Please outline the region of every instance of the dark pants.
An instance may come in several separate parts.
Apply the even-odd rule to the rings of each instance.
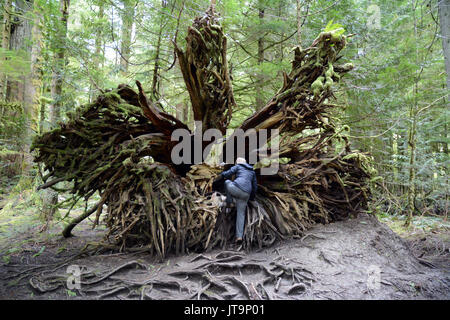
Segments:
[[[225,187],[227,198],[227,203],[231,203],[233,198],[236,203],[237,214],[236,221],[236,238],[242,238],[244,229],[245,219],[245,212],[246,208],[250,195],[246,192],[242,190],[234,184],[234,182],[230,180],[225,180]]]

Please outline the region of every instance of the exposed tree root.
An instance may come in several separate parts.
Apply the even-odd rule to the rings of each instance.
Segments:
[[[179,270],[160,276],[153,275],[140,281],[119,276],[118,273],[125,270],[143,270],[143,275],[148,274],[150,270],[143,264],[137,261],[130,261],[111,270],[100,274],[83,268],[80,274],[80,289],[74,289],[83,296],[93,296],[97,299],[107,298],[112,296],[117,297],[118,293],[127,292],[125,298],[138,297],[142,299],[158,299],[161,293],[170,294],[177,298],[200,300],[205,299],[230,299],[234,298],[249,299],[272,299],[281,294],[286,295],[300,295],[304,293],[314,280],[309,271],[295,265],[284,264],[274,261],[255,262],[248,259],[244,255],[237,252],[222,252],[213,257],[207,257],[208,262],[186,269],[179,268]],[[69,275],[40,275],[36,274],[29,279],[30,286],[39,293],[51,292],[65,286]],[[205,256],[201,254],[192,259],[193,263],[203,260]],[[248,280],[248,275],[257,275],[257,278]],[[152,291],[156,294],[152,297]]]
[[[125,84],[99,96],[94,103],[84,106],[69,114],[67,122],[35,139],[32,147],[38,151],[35,161],[44,163],[47,172],[42,188],[55,187],[58,182],[67,181],[71,183],[68,191],[87,200],[97,192],[102,196],[98,204],[73,221],[64,231],[64,236],[69,236],[74,226],[91,214],[95,214],[95,225],[101,222],[100,217],[105,210],[103,221],[109,229],[104,238],[108,248],[123,250],[144,250],[163,259],[169,253],[203,252],[218,247],[227,248],[234,237],[235,211],[227,215],[221,211],[213,192],[217,190],[213,182],[221,168],[204,164],[176,164],[172,161],[171,152],[177,143],[170,138],[176,129],[185,129],[194,138],[187,125],[161,109],[145,96],[141,83],[137,81],[137,91]],[[346,134],[348,127],[339,128],[333,119],[333,85],[352,68],[352,64],[338,64],[340,51],[346,46],[346,37],[334,32],[322,32],[308,49],[295,48],[291,72],[284,74],[282,87],[263,108],[245,120],[239,129],[246,130],[278,129],[281,137],[279,155],[287,164],[280,164],[278,172],[267,176],[258,174],[276,152],[272,147],[266,156],[259,156],[256,164],[259,188],[256,201],[248,204],[243,249],[262,248],[289,237],[300,236],[315,223],[327,223],[348,218],[367,208],[367,201],[370,194],[369,181],[373,172],[370,167],[367,156],[351,149]],[[190,96],[195,119],[202,122],[204,130],[215,128],[223,132],[229,123],[234,100],[226,56],[227,41],[213,7],[203,17],[195,19],[188,31],[186,51],[175,48],[186,85]],[[248,146],[244,155],[233,155],[249,157],[257,151]],[[224,151],[237,133],[237,129],[224,145]]]

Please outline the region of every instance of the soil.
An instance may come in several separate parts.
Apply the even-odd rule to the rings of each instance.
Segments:
[[[411,239],[401,238],[373,215],[362,214],[356,218],[324,225],[318,225],[308,231],[303,237],[277,243],[269,248],[248,252],[236,248],[169,257],[162,261],[158,261],[144,253],[97,253],[88,250],[80,254],[81,249],[90,241],[99,241],[105,230],[90,230],[89,225],[79,226],[73,231],[78,236],[66,239],[59,236],[50,238],[44,242],[22,241],[32,237],[33,232],[22,232],[15,240],[25,243],[19,252],[9,252],[7,260],[0,256],[0,299],[441,299],[446,300],[450,298],[450,256],[448,235],[432,235]],[[2,252],[5,257],[5,246],[9,245],[4,243]]]

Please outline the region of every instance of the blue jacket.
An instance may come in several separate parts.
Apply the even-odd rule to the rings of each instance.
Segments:
[[[237,164],[228,170],[221,173],[221,175],[226,179],[230,179],[232,175],[236,175],[234,182],[241,190],[250,194],[250,200],[253,200],[256,194],[257,189],[257,185],[256,174],[253,169],[253,166],[248,164]]]

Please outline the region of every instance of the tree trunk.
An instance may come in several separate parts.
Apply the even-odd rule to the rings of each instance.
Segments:
[[[95,70],[99,70],[100,68],[101,61],[103,61],[102,53],[103,35],[103,25],[97,27],[95,39],[95,50],[93,62],[94,68]],[[103,87],[103,83],[101,83],[99,77],[96,76],[90,83],[89,92],[89,102],[93,102],[92,101],[94,97],[97,92],[94,88],[92,81],[95,81],[97,87]],[[104,2],[101,0],[98,3],[98,9],[97,16],[98,20],[102,20],[104,16]]]
[[[5,0],[4,4],[3,17],[2,39],[2,43],[1,45],[4,50],[9,50],[10,46],[11,26],[11,20],[12,0]],[[0,100],[5,100],[6,96],[6,75],[0,71]],[[1,63],[6,63],[6,59],[5,57]]]
[[[415,210],[416,188],[416,171],[415,167],[416,149],[416,127],[417,121],[416,106],[412,105],[410,109],[410,119],[411,123],[410,125],[408,143],[410,151],[409,154],[409,176],[408,181],[407,204],[407,219],[405,223],[406,226],[409,226],[412,220],[413,214]],[[417,94],[416,90],[414,94]]]
[[[279,61],[282,63],[284,60],[284,47],[283,40],[285,37],[285,33],[282,31],[280,35],[279,42],[280,40],[279,47]],[[278,16],[281,17],[285,14],[284,6],[285,6],[284,0],[280,0],[279,2],[278,11]]]
[[[102,53],[103,33],[102,26],[101,26],[96,30],[95,45],[95,54],[94,65],[97,70],[100,66],[100,62],[104,59],[102,59]],[[103,19],[104,15],[104,3],[103,1],[99,1],[98,8],[98,18],[99,20]]]
[[[55,126],[61,118],[62,92],[62,87],[64,78],[65,58],[66,47],[67,27],[69,12],[70,0],[60,0],[60,14],[59,23],[57,29],[57,33],[58,35],[56,41],[55,60],[52,73],[51,96],[53,101],[50,107],[50,115],[49,120],[51,126]]]
[[[446,83],[447,89],[450,93],[450,0],[440,0],[438,7],[440,18],[441,35],[442,39],[443,53],[444,54],[447,79]],[[443,132],[444,141],[447,141],[448,132],[447,130],[447,123],[445,123],[444,134]],[[443,147],[445,155],[449,153],[448,143],[445,142]],[[449,103],[450,99],[449,95],[447,95],[446,102]]]
[[[296,13],[297,31],[297,41],[299,46],[301,47],[302,36],[301,31],[302,24],[301,19],[302,0],[296,0]]]
[[[413,214],[415,210],[416,190],[416,170],[415,166],[416,150],[416,132],[417,120],[418,90],[418,85],[420,78],[419,66],[418,29],[416,15],[416,5],[414,1],[412,2],[413,10],[415,44],[416,56],[416,69],[414,81],[414,92],[413,90],[414,97],[410,107],[409,118],[410,122],[408,139],[409,153],[409,174],[408,181],[407,204],[407,218],[405,222],[405,226],[409,226],[412,220]]]
[[[159,100],[159,77],[160,59],[160,55],[161,41],[163,29],[164,28],[163,24],[164,18],[163,19],[163,14],[161,12],[160,19],[160,23],[157,42],[155,56],[154,61],[154,65],[152,81],[152,85],[151,94],[152,98],[155,102]],[[161,4],[163,9],[167,6],[167,2],[164,0],[162,0]]]
[[[29,19],[25,18],[26,14],[32,9],[34,3],[30,0],[16,0],[15,5],[14,14],[20,17],[12,22],[11,23],[10,49],[16,51],[20,51],[29,53],[31,49],[30,44],[32,23]],[[13,102],[17,101],[21,103],[24,101],[24,96],[25,84],[27,80],[27,76],[22,76],[17,79],[7,78],[6,100]]]
[[[392,152],[391,158],[392,156],[392,162],[393,180],[394,184],[392,185],[392,189],[393,193],[395,193],[399,182],[398,172],[399,174],[398,165],[398,158],[399,160],[398,154],[399,156],[398,149],[398,137],[397,133],[393,132],[391,138],[390,136]]]
[[[450,90],[450,0],[440,0],[438,6],[439,13],[440,17],[441,37],[442,37],[443,52],[445,60],[445,64],[447,76],[447,90]],[[449,101],[448,97],[446,101]]]
[[[54,128],[61,119],[61,109],[63,100],[62,95],[62,88],[64,77],[66,61],[67,30],[69,14],[70,0],[60,0],[60,12],[59,23],[57,27],[57,33],[55,59],[52,74],[51,92],[52,102],[50,106],[50,114],[49,119],[50,127]],[[58,193],[53,190],[49,189],[43,194],[43,216],[45,223],[41,231],[46,230],[56,211],[55,205],[58,203]]]
[[[262,65],[264,61],[264,35],[260,29],[261,36],[258,39],[258,53],[257,57],[258,71],[256,86],[256,110],[260,110],[264,105],[265,101],[263,95],[264,80],[264,76],[262,68]],[[259,6],[259,21],[260,27],[264,22],[265,9],[263,7],[264,4],[260,1]]]
[[[176,118],[181,121],[185,123],[187,122],[185,121],[183,112],[184,107],[183,103],[179,103],[175,106],[176,108]]]
[[[133,22],[135,11],[135,0],[123,0],[123,6],[124,6],[122,14],[121,44],[120,53],[120,63],[121,73],[124,77],[128,73],[128,69],[131,49],[130,50]]]
[[[38,5],[38,0],[35,0],[33,14],[34,15],[32,31],[31,67],[30,74],[30,80],[25,82],[24,109],[27,121],[26,127],[27,129],[26,138],[27,154],[31,145],[31,140],[32,136],[39,132],[39,119],[40,99],[42,87],[42,75],[43,77],[41,61],[42,39],[42,34],[40,26],[42,17],[40,14],[40,9]]]
[[[46,99],[41,99],[40,104],[39,114],[40,112],[39,119],[39,134],[41,134],[47,129],[46,120],[46,106],[47,104]],[[48,89],[48,86],[45,82],[42,85],[41,96],[41,98]]]

